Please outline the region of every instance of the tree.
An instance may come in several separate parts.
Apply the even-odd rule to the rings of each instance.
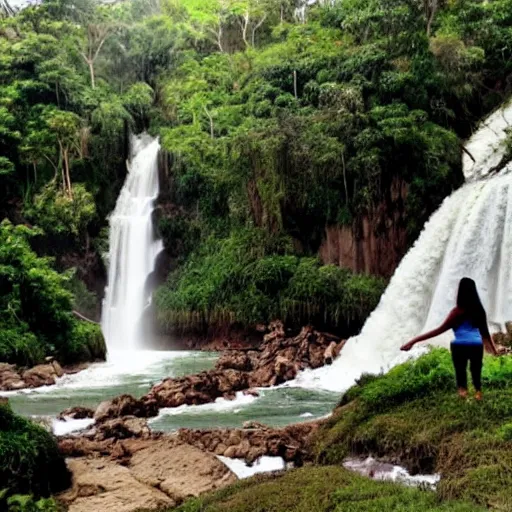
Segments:
[[[74,154],[81,156],[80,131],[80,120],[79,116],[71,112],[53,108],[46,110],[44,114],[45,122],[55,138],[58,148],[58,153],[59,157],[58,164],[62,171],[62,181],[63,189],[70,198],[73,198],[73,193],[70,174],[70,161]]]

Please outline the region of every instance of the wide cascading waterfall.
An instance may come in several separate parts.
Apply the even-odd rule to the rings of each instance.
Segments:
[[[512,163],[504,164],[507,150],[508,131],[512,126],[512,102],[485,120],[466,146],[469,154],[464,154],[463,163],[466,184],[447,198],[427,223],[419,238],[398,267],[377,308],[368,319],[359,335],[348,340],[341,354],[332,366],[302,373],[289,385],[344,391],[363,373],[379,373],[426,349],[418,345],[409,353],[400,352],[400,346],[416,335],[439,324],[454,306],[458,283],[461,277],[468,276],[475,280],[491,326],[512,320]],[[432,340],[432,344],[448,346],[452,335],[448,332]]]
[[[103,307],[102,325],[108,349],[133,349],[147,347],[149,333],[142,332],[141,322],[144,309],[150,303],[151,291],[146,288],[147,277],[154,271],[156,258],[163,248],[162,241],[154,238],[152,216],[155,200],[159,192],[158,173],[158,155],[160,148],[159,141],[144,134],[138,137],[131,137],[131,158],[128,164],[128,173],[114,210],[110,217],[110,238],[108,283]]]

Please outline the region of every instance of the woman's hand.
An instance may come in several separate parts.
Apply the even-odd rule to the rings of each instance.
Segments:
[[[416,342],[415,340],[412,340],[402,346],[401,349],[403,351],[408,351],[414,346]]]

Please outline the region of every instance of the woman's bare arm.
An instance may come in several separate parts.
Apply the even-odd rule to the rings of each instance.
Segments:
[[[415,344],[437,336],[445,332],[453,327],[458,316],[459,316],[459,312],[457,308],[454,308],[446,318],[440,326],[428,332],[418,336],[414,338],[407,343],[402,346],[401,350],[407,351],[411,349]]]

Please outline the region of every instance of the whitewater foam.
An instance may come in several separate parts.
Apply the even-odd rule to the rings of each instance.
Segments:
[[[286,464],[283,458],[279,457],[263,456],[258,459],[250,466],[242,459],[238,459],[221,456],[216,457],[222,462],[240,479],[248,478],[256,474],[275,471],[280,471],[286,469]]]

